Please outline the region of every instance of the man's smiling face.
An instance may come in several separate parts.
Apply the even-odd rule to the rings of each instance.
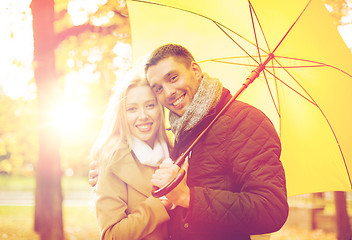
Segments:
[[[197,65],[194,61],[188,69],[184,63],[174,57],[169,57],[159,61],[156,65],[154,65],[148,68],[147,73],[147,79],[150,85],[157,97],[160,103],[171,111],[180,116],[182,116],[188,108],[192,101],[196,92],[197,92],[202,76],[201,70],[198,64]]]

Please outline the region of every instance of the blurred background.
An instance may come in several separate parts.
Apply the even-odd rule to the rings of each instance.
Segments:
[[[124,0],[1,0],[0,5],[0,174],[0,239],[99,239],[99,234],[92,206],[93,195],[88,182],[89,160],[89,152],[102,123],[102,116],[115,83],[122,78],[126,71],[131,65],[131,40],[128,13]],[[291,212],[288,220],[283,229],[272,235],[272,239],[351,239],[352,193],[330,192],[290,197]],[[352,52],[352,0],[325,0],[326,7],[330,12],[343,39]]]

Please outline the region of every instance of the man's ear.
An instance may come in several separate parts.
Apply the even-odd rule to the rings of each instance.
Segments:
[[[193,61],[191,64],[191,69],[192,69],[196,80],[199,82],[203,79],[203,74],[201,68],[197,63]]]

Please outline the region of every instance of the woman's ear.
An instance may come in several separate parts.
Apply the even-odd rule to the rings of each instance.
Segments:
[[[193,61],[191,64],[191,69],[192,69],[196,80],[200,83],[200,82],[203,78],[203,74],[201,68],[197,63]]]

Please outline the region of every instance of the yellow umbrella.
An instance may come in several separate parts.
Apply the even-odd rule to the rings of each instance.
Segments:
[[[238,99],[251,104],[262,110],[273,122],[280,136],[282,147],[281,159],[285,169],[289,196],[315,192],[334,191],[350,191],[352,187],[351,179],[352,169],[352,95],[352,55],[340,36],[321,0],[297,0],[293,1],[271,0],[239,0],[235,1],[221,0],[161,0],[151,1],[127,0],[131,23],[133,56],[135,60],[165,43],[179,43],[190,50],[205,72],[220,79],[224,85],[234,93],[239,89],[252,70],[260,66],[264,68],[258,77]]]

